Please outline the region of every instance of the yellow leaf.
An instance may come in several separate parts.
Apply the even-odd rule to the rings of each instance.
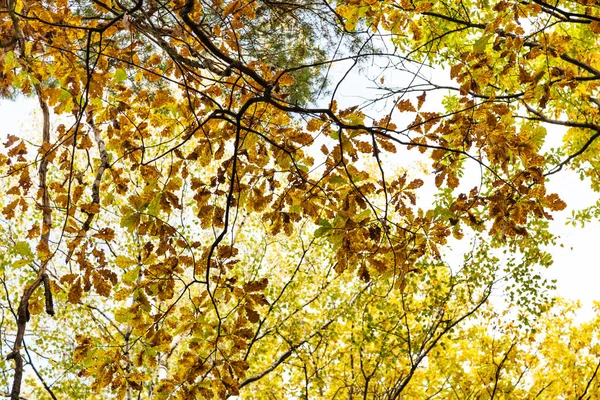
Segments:
[[[38,258],[43,261],[44,261],[48,260],[51,256],[52,255],[47,243],[45,241],[41,240],[40,241],[36,247]]]
[[[433,3],[429,2],[422,2],[417,5],[414,11],[417,13],[420,13],[428,11],[432,9],[433,5]]]
[[[123,256],[117,256],[115,260],[115,264],[120,267],[122,268],[126,268],[133,265],[136,265],[137,263],[136,261],[127,257]]]
[[[289,74],[285,73],[281,75],[277,81],[277,83],[281,86],[290,86],[294,84],[295,82],[294,80]]]
[[[324,122],[323,121],[319,119],[313,118],[314,119],[310,119],[306,126],[306,129],[310,132],[315,132],[320,129]]]
[[[240,1],[233,1],[228,4],[227,4],[222,13],[223,17],[226,17],[236,12],[240,5]]]
[[[89,338],[80,335],[76,335],[76,339],[78,343],[74,350],[73,359],[75,363],[79,363],[84,360],[87,356],[88,351],[89,351],[93,344]]]

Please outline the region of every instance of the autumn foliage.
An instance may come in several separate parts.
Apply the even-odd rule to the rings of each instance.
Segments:
[[[557,241],[547,222],[567,205],[546,187],[547,180],[573,169],[594,190],[599,190],[600,82],[600,5],[588,1],[546,2],[542,1],[272,0],[8,0],[0,5],[0,94],[6,101],[36,102],[36,115],[22,115],[27,129],[4,136],[0,152],[0,253],[2,365],[1,389],[11,398],[72,399],[319,398],[377,399],[416,398],[599,398],[600,320],[575,323],[573,305],[553,300],[552,285],[540,272],[553,262],[548,250]],[[599,203],[573,214],[575,223],[597,219]],[[495,291],[503,293],[503,304],[489,301]]]

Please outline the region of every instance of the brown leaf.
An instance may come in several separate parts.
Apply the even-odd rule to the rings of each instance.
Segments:
[[[268,284],[268,278],[263,278],[259,280],[246,283],[243,287],[244,291],[248,293],[260,291],[264,290],[267,286]]]
[[[399,101],[397,105],[398,110],[402,112],[406,111],[411,112],[415,112],[417,111],[413,105],[412,104],[410,100],[405,99],[400,101]]]
[[[246,315],[248,319],[251,323],[255,323],[259,322],[260,318],[260,316],[258,312],[247,306],[245,308]]]
[[[422,94],[417,97],[418,102],[417,109],[421,109],[422,105],[423,105],[426,98],[426,92],[424,91],[423,90]]]
[[[93,237],[103,240],[107,241],[111,241],[113,240],[115,236],[115,232],[113,229],[109,228],[106,227],[99,230],[98,233],[94,234]]]
[[[68,294],[68,301],[72,304],[77,304],[80,302],[82,295],[81,279],[82,278],[78,277],[70,288]]]
[[[11,134],[8,134],[7,139],[8,140],[4,143],[3,144],[6,148],[10,147],[16,142],[20,139],[16,136]]]
[[[97,203],[89,203],[87,204],[82,204],[80,208],[82,212],[89,214],[98,214],[100,210],[100,205]]]

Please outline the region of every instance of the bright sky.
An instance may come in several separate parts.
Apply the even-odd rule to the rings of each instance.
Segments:
[[[593,204],[598,197],[585,183],[580,181],[578,175],[571,171],[561,171],[548,184],[548,190],[559,193],[561,197],[567,204],[567,210],[554,214],[555,218],[551,226],[553,231],[561,237],[561,241],[564,247],[556,247],[550,251],[554,258],[554,265],[548,270],[548,277],[557,279],[557,286],[558,294],[562,297],[574,300],[581,300],[582,308],[580,316],[584,317],[591,316],[593,301],[600,301],[600,293],[598,285],[600,278],[600,257],[598,251],[600,247],[600,223],[593,221],[582,228],[564,224],[571,215],[572,210],[577,210]]]

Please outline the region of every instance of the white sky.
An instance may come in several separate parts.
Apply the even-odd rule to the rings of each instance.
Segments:
[[[548,277],[557,279],[557,291],[560,296],[569,299],[581,301],[582,305],[580,316],[591,316],[593,301],[600,300],[599,282],[600,278],[600,240],[600,224],[597,220],[587,224],[582,228],[564,224],[571,215],[572,210],[577,210],[593,204],[598,197],[597,193],[593,192],[585,182],[581,182],[577,174],[572,171],[562,171],[551,179],[547,186],[549,191],[558,193],[567,204],[567,209],[554,215],[555,219],[551,224],[552,231],[561,236],[561,241],[564,247],[556,247],[550,251],[554,258],[554,263],[548,271]]]

